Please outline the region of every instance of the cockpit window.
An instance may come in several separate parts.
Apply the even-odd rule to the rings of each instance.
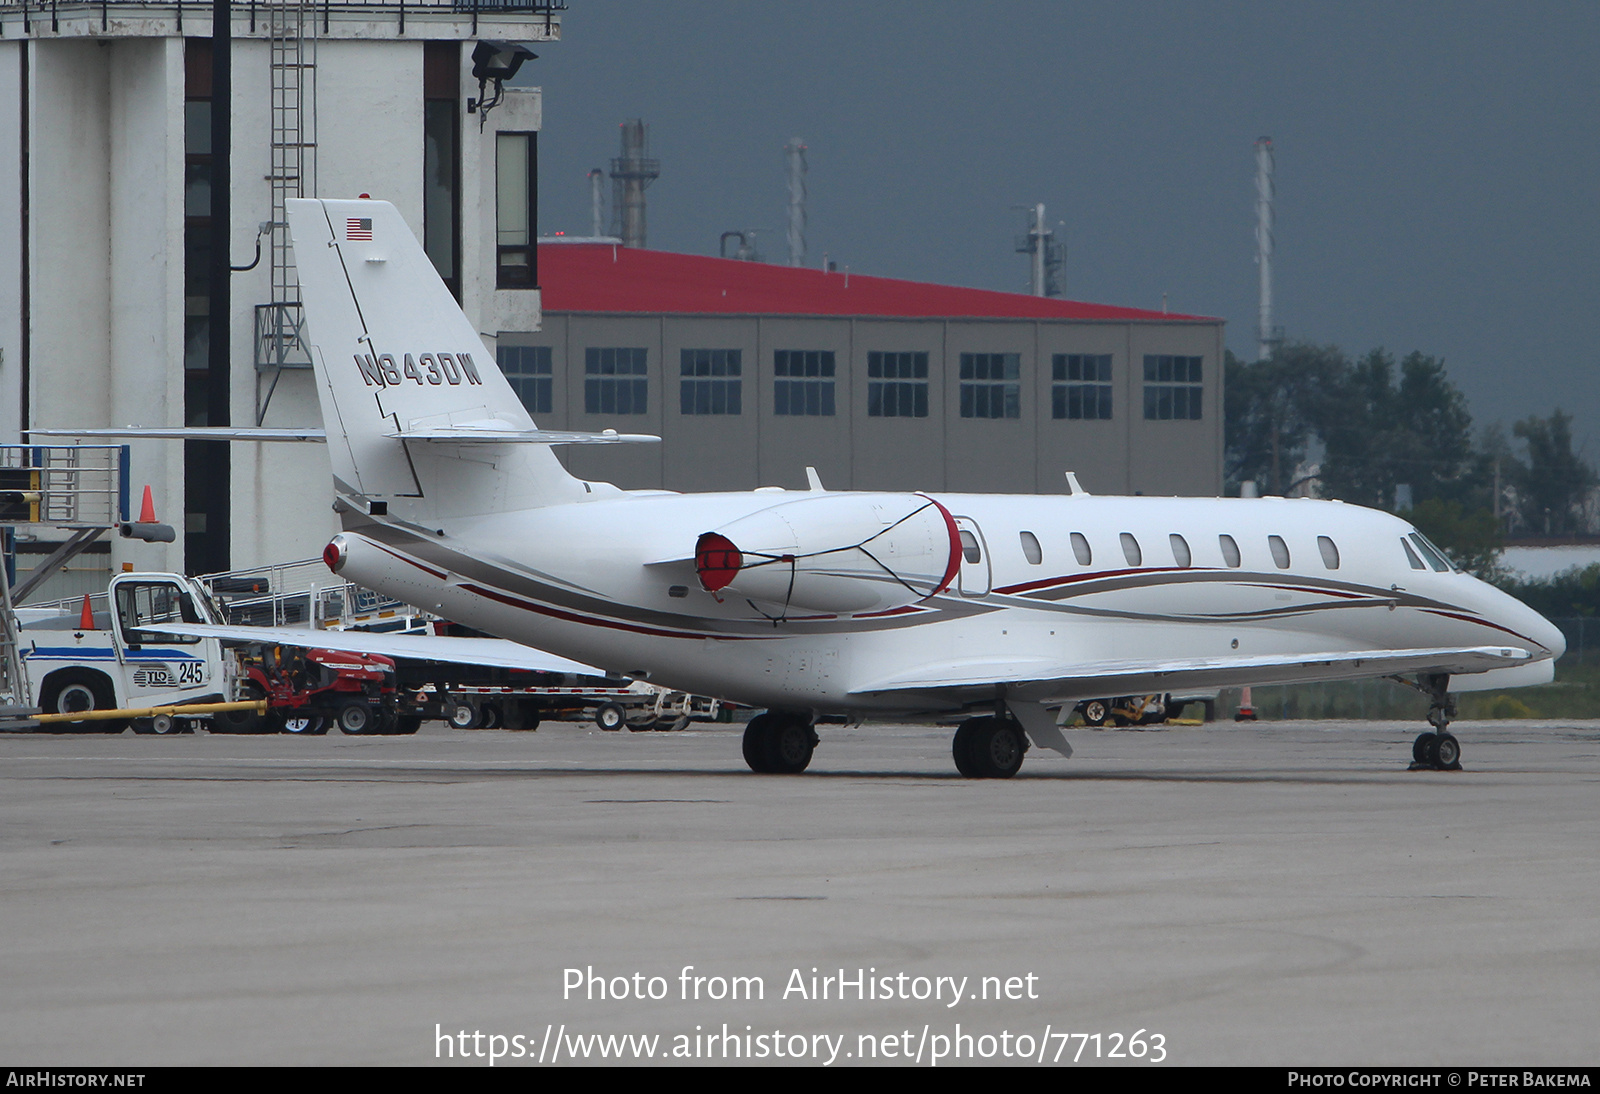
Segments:
[[[1410,537],[1416,543],[1435,570],[1442,572],[1457,569],[1444,553],[1424,537],[1421,533],[1413,532]]]
[[[1425,570],[1427,567],[1422,561],[1404,537],[1400,540],[1411,568],[1415,570]]]

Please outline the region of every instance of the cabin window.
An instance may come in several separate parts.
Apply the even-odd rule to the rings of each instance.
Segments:
[[[1328,536],[1318,536],[1317,541],[1320,552],[1326,568],[1330,570],[1338,570],[1340,563],[1340,556],[1336,544]]]
[[[1072,531],[1070,538],[1075,558],[1079,565],[1088,566],[1092,564],[1092,553],[1090,545],[1087,539],[1082,533]]]
[[[1281,569],[1289,569],[1291,561],[1289,550],[1285,542],[1279,535],[1269,535],[1268,540],[1271,553],[1275,565]]]
[[[1219,544],[1223,558],[1227,566],[1231,568],[1239,568],[1241,564],[1241,554],[1236,542],[1232,536],[1222,533],[1219,537]]]
[[[1142,565],[1142,553],[1139,543],[1131,533],[1124,532],[1119,535],[1127,564],[1135,567]]]
[[[1402,537],[1400,541],[1405,553],[1410,566],[1413,570],[1425,570],[1427,567],[1418,556],[1406,539]]]
[[[1414,542],[1436,572],[1446,572],[1453,568],[1441,552],[1422,536],[1418,533],[1412,533],[1409,538]]]
[[[982,559],[981,550],[975,535],[971,531],[961,530],[959,534],[965,561],[969,563],[979,563]]]
[[[1030,564],[1037,565],[1042,564],[1042,551],[1040,543],[1034,533],[1024,530],[1019,533],[1020,541],[1024,556]]]
[[[1192,556],[1189,546],[1183,536],[1176,534],[1170,534],[1169,539],[1176,565],[1181,568],[1189,568],[1192,563]]]

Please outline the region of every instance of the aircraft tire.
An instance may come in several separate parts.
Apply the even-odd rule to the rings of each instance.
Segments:
[[[1417,737],[1413,744],[1412,753],[1413,763],[1426,766],[1432,764],[1427,755],[1429,748],[1435,738],[1435,734],[1431,732],[1424,732]]]
[[[1021,729],[1014,722],[992,718],[973,719],[971,724],[976,723],[968,753],[973,768],[978,778],[1012,778],[1020,768],[1026,748]]]
[[[780,718],[768,734],[768,758],[771,772],[781,774],[799,774],[807,768],[812,757],[817,740],[813,729],[809,722],[801,718]]]
[[[975,723],[977,719],[965,721],[958,727],[952,739],[952,755],[958,771],[963,777],[970,778],[981,777],[970,755],[975,734]]]
[[[1457,770],[1460,766],[1459,762],[1461,749],[1458,739],[1454,735],[1447,733],[1437,734],[1438,739],[1431,751],[1435,766],[1441,770]]]
[[[775,720],[775,716],[769,713],[763,713],[750,719],[746,726],[742,740],[742,748],[745,761],[751,770],[756,773],[772,773],[769,763],[767,740],[771,723]]]

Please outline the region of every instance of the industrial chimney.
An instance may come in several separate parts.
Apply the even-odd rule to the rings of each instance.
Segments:
[[[805,264],[806,195],[805,176],[807,169],[805,154],[806,148],[801,138],[793,137],[785,146],[787,168],[788,204],[788,222],[787,237],[790,267],[799,267]]]
[[[646,213],[644,191],[660,174],[659,161],[647,157],[647,130],[642,120],[635,119],[621,124],[621,156],[611,161],[611,177],[613,181],[613,235],[619,236],[625,246],[643,248],[646,244]]]
[[[1266,360],[1283,340],[1283,329],[1273,325],[1272,264],[1274,245],[1274,155],[1271,137],[1263,136],[1255,142],[1256,163],[1257,217],[1256,237],[1259,280],[1258,359]]]

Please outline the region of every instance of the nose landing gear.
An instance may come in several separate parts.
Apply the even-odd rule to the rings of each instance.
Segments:
[[[1424,732],[1413,742],[1411,770],[1461,770],[1460,757],[1461,750],[1459,740],[1448,732],[1448,725],[1457,713],[1455,698],[1448,693],[1449,676],[1445,674],[1425,674],[1419,676],[1417,688],[1430,696],[1430,706],[1427,719],[1434,728],[1432,732]]]

